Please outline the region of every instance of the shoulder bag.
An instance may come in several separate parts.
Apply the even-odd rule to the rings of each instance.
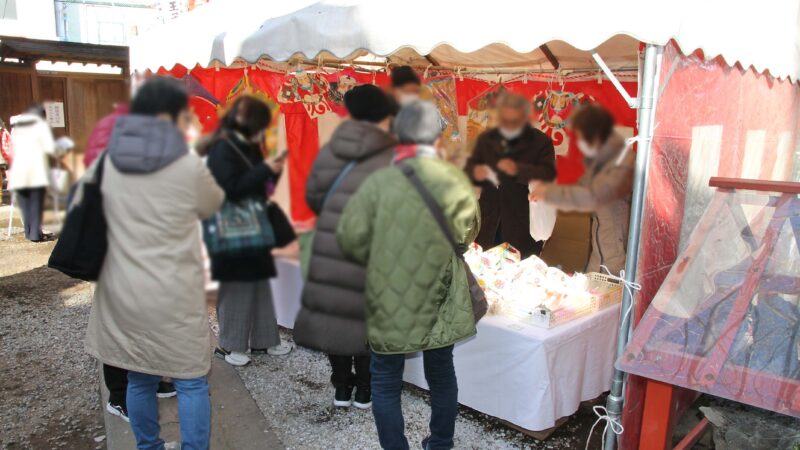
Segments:
[[[312,248],[316,232],[315,230],[311,230],[301,242],[301,266],[303,278],[307,280],[308,272],[308,267],[310,263]],[[332,195],[336,190],[346,176],[353,168],[356,165],[357,161],[351,161],[341,170],[328,190],[325,195],[322,202],[322,209],[326,205]]]
[[[418,192],[424,202],[444,235],[449,242],[456,255],[461,262],[465,271],[469,289],[474,317],[476,323],[485,315],[488,310],[488,304],[483,291],[473,273],[464,259],[463,252],[459,247],[450,229],[443,212],[432,195],[424,185],[414,170],[410,165],[404,163],[400,163],[399,168]]]
[[[203,221],[203,237],[209,254],[213,257],[246,257],[257,256],[270,251],[276,244],[276,236],[269,219],[266,203],[254,198],[246,198],[235,202],[226,199],[221,209],[212,217]],[[223,137],[250,168],[254,167],[252,163],[230,138]]]

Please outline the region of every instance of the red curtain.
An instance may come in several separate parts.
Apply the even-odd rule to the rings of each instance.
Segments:
[[[308,206],[305,199],[305,184],[319,149],[319,134],[317,120],[309,117],[301,103],[282,105],[282,111],[284,115],[287,143],[290,150],[289,154],[288,163],[290,189],[291,213],[292,219],[296,222],[308,222],[313,220],[315,216]]]
[[[287,144],[290,151],[289,161],[290,191],[292,206],[291,216],[297,223],[312,220],[314,216],[305,203],[305,182],[318,151],[319,141],[317,122],[306,113],[301,103],[291,104],[281,104],[281,110],[285,117]],[[196,67],[190,70],[178,65],[169,70],[162,69],[158,73],[181,77],[190,72],[223,106],[231,89],[247,74],[251,86],[262,91],[275,98],[287,74],[257,69],[204,68]],[[538,93],[552,89],[581,93],[611,110],[619,126],[635,127],[635,110],[629,108],[609,81],[601,84],[593,81],[568,82],[563,87],[550,83],[539,81],[505,83],[506,88],[530,98]],[[583,173],[583,157],[571,141],[566,155],[557,157],[558,171],[558,181],[562,183],[574,183]],[[463,117],[468,111],[468,102],[488,89],[493,84],[480,80],[456,77],[458,114]],[[382,86],[389,85],[389,77],[383,72],[373,74],[361,72],[349,68],[328,76],[329,80],[334,80],[343,75],[349,75],[359,83],[375,83]],[[636,83],[622,83],[631,95],[636,95]]]

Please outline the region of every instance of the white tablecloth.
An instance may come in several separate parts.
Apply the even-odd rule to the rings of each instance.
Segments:
[[[619,317],[619,305],[550,330],[534,327],[503,316],[487,316],[479,323],[477,336],[456,346],[454,359],[458,379],[460,403],[489,415],[503,419],[529,430],[539,431],[553,427],[559,418],[573,414],[582,401],[593,399],[610,389]],[[275,258],[278,276],[271,283],[278,324],[291,329],[299,309],[303,283],[299,261],[287,258]],[[426,389],[421,353],[407,357],[404,380]]]
[[[619,305],[549,330],[534,327],[503,316],[487,316],[479,323],[477,336],[455,346],[454,359],[459,388],[459,403],[489,415],[503,419],[529,430],[540,431],[553,427],[559,418],[573,414],[582,401],[593,399],[610,389],[620,309]],[[406,358],[404,380],[427,390],[420,353]]]
[[[276,257],[275,262],[278,276],[270,280],[275,310],[278,324],[286,328],[293,329],[296,318],[301,306],[301,297],[303,286],[303,280],[299,260],[290,258]]]

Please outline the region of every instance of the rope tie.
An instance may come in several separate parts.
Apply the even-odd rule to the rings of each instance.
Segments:
[[[626,311],[622,319],[622,323],[626,322],[628,317],[632,311],[634,294],[642,289],[641,284],[634,282],[625,280],[625,269],[621,270],[619,276],[613,275],[605,265],[601,265],[600,268],[605,271],[608,277],[622,284],[624,288],[627,292],[631,299],[631,302]]]
[[[606,421],[605,425],[603,429],[602,442],[601,449],[605,449],[605,439],[609,426],[613,433],[619,436],[624,432],[624,428],[619,421],[610,417],[607,410],[604,406],[598,405],[593,407],[594,412],[598,418],[592,426],[585,446],[585,450],[589,450],[589,443],[596,426],[601,422]]]

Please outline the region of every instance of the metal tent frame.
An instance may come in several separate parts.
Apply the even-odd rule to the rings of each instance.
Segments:
[[[627,283],[635,283],[640,247],[641,232],[643,223],[644,200],[646,195],[648,170],[654,127],[654,117],[658,94],[659,75],[663,51],[663,46],[648,43],[645,47],[641,73],[641,82],[637,99],[631,99],[611,71],[597,54],[592,55],[631,107],[637,109],[638,141],[629,227],[625,272],[623,277]],[[620,423],[625,399],[625,373],[615,367],[611,390],[606,403],[606,420],[610,423]],[[615,360],[622,356],[631,334],[632,327],[633,291],[625,288],[621,306],[616,355]],[[606,428],[604,439],[606,449],[615,450],[617,443],[617,434],[615,425]]]

